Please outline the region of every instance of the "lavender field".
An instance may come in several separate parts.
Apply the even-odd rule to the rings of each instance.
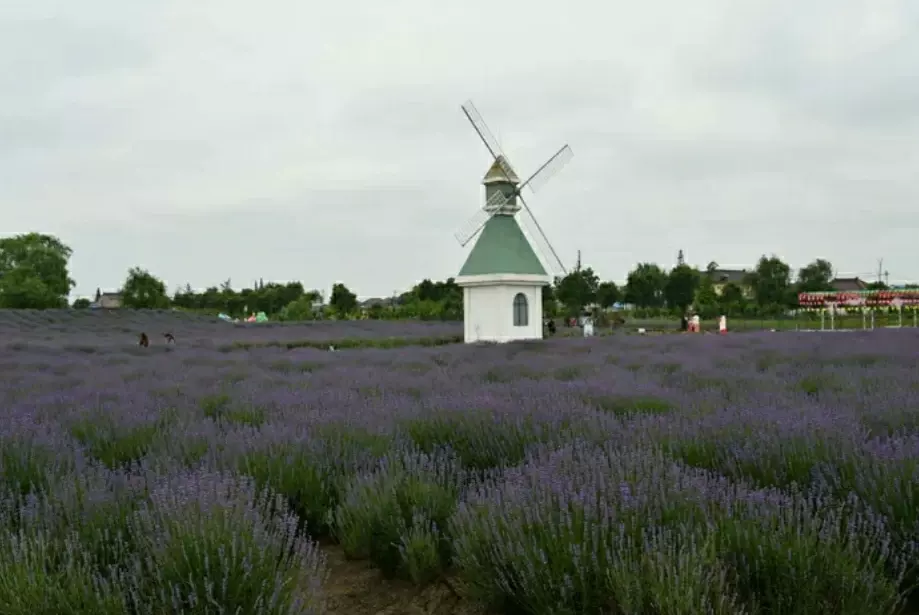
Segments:
[[[73,325],[48,339],[48,327],[0,329],[0,398],[5,415],[0,432],[0,524],[0,612],[17,614],[318,613],[680,614],[871,615],[901,613],[915,580],[919,531],[919,334],[910,330],[837,334],[755,333],[731,335],[614,336],[480,347],[461,345],[347,349],[333,353],[287,341],[395,334],[398,327],[425,339],[452,334],[440,325],[353,323],[243,330],[249,345],[209,339],[210,324],[181,336],[176,347],[138,348],[130,335],[138,324]]]

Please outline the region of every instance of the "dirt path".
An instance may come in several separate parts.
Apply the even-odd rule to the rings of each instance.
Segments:
[[[441,582],[425,588],[418,588],[407,582],[386,580],[367,562],[347,561],[339,547],[327,546],[322,549],[326,553],[331,573],[325,586],[329,600],[328,615],[484,615],[483,611],[463,600],[445,583]]]

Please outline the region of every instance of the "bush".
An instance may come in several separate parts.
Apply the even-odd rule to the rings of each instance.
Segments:
[[[419,584],[435,579],[449,564],[451,555],[449,540],[445,532],[448,520],[455,509],[463,479],[462,471],[450,456],[430,456],[410,451],[398,455],[385,457],[373,471],[355,478],[348,487],[335,514],[335,533],[349,558],[369,558],[387,577],[406,576]]]
[[[53,614],[58,615],[127,615],[130,611],[126,597],[118,583],[113,583],[97,574],[82,544],[70,539],[58,543],[46,530],[22,531],[0,534],[0,608],[4,614],[19,615]]]
[[[323,604],[320,587],[325,574],[324,563],[317,546],[302,535],[297,518],[288,512],[286,501],[268,491],[257,492],[253,481],[216,474],[190,473],[170,479],[152,493],[150,503],[138,512],[134,529],[145,556],[137,563],[137,610],[151,614],[178,611],[186,613],[210,613],[217,604],[223,612],[270,614],[319,613]]]
[[[903,580],[907,555],[889,552],[890,536],[883,523],[851,506],[839,506],[802,495],[752,490],[712,475],[674,465],[658,452],[640,449],[598,449],[578,444],[558,452],[547,452],[499,480],[481,484],[468,502],[461,505],[451,522],[457,564],[472,595],[499,610],[537,614],[599,612],[615,604],[621,612],[807,613],[818,614],[895,613],[901,602],[898,585]]]

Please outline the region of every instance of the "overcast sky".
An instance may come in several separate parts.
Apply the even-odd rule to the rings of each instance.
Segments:
[[[830,259],[842,275],[873,272],[881,256],[892,280],[919,279],[916,243],[919,214],[919,5],[915,0],[674,0],[618,1],[466,0],[454,3],[407,0],[333,2],[212,0],[29,0],[0,3],[0,233],[39,231],[55,234],[72,247],[77,296],[119,287],[129,266],[141,265],[165,280],[171,290],[186,283],[201,289],[229,278],[237,289],[260,277],[326,289],[342,280],[361,297],[387,295],[425,279],[456,275],[470,247],[461,248],[452,235],[480,206],[489,156],[459,109],[471,97],[515,166],[525,177],[566,141],[575,158],[527,202],[568,267],[578,254],[604,278],[620,281],[639,260],[672,266],[681,247],[690,263],[750,266],[764,253],[776,253],[796,268],[817,257]]]

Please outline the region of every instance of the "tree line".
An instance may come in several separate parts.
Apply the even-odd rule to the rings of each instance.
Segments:
[[[621,286],[611,281],[602,281],[591,267],[578,267],[543,289],[543,307],[547,316],[573,316],[593,307],[607,309],[623,302],[645,316],[676,315],[693,309],[706,319],[723,313],[738,316],[772,316],[798,307],[798,292],[832,291],[833,269],[831,262],[819,258],[793,273],[791,267],[776,255],[764,256],[741,280],[721,284],[717,278],[718,264],[711,262],[704,270],[682,263],[668,270],[655,263],[639,262]],[[300,282],[254,282],[251,287],[234,290],[230,279],[199,292],[187,285],[169,296],[165,283],[147,270],[135,266],[128,271],[120,291],[122,306],[139,309],[162,309],[173,308],[242,317],[258,311],[280,320],[304,320],[327,317],[346,318],[360,315],[372,318],[462,319],[463,293],[453,278],[442,281],[423,280],[408,291],[361,306],[355,293],[340,281],[332,286],[327,302],[322,291],[307,288]],[[30,233],[0,239],[0,307],[11,309],[46,309],[67,307],[68,295],[76,284],[69,274],[70,248],[53,235]],[[92,301],[83,297],[74,301],[73,308],[88,308]],[[884,283],[874,282],[868,288],[885,289]],[[100,300],[101,290],[97,290],[95,300]]]
[[[212,313],[223,312],[235,318],[262,311],[271,317],[290,320],[301,320],[334,316],[340,318],[353,316],[362,311],[373,317],[462,319],[462,291],[452,279],[442,282],[422,281],[407,292],[370,305],[362,310],[355,293],[342,283],[334,283],[327,301],[319,289],[308,289],[299,281],[285,283],[257,281],[250,287],[236,290],[229,279],[218,285],[197,292],[189,284],[170,295],[163,281],[146,269],[134,266],[127,273],[119,292],[121,306],[138,309],[163,309],[174,308]],[[76,284],[69,274],[69,262],[73,251],[56,237],[35,232],[0,239],[0,309],[51,309],[67,307],[69,294]],[[78,309],[88,308],[94,301],[88,298],[78,298],[71,307]],[[98,288],[94,300],[99,301],[104,293]]]
[[[705,319],[722,314],[738,316],[763,317],[775,316],[799,308],[798,295],[802,292],[833,291],[834,268],[828,260],[819,258],[795,271],[776,255],[763,255],[752,269],[744,272],[740,279],[721,283],[718,263],[710,262],[704,270],[681,262],[669,271],[654,263],[640,262],[628,274],[626,282],[621,288],[610,282],[601,282],[590,267],[573,271],[556,282],[553,292],[561,305],[570,313],[582,310],[585,306],[596,305],[604,309],[621,301],[648,316],[683,314],[692,309]],[[886,289],[884,282],[867,283],[867,289]]]

